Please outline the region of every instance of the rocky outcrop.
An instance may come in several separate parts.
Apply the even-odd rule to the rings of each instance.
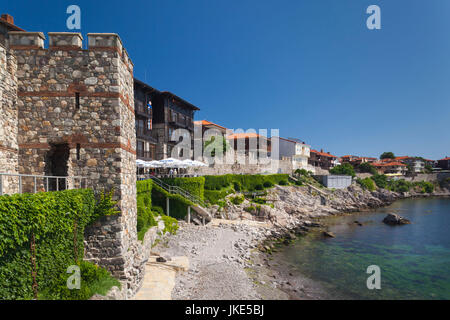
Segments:
[[[388,205],[397,199],[404,197],[403,195],[385,190],[379,190],[372,192],[363,189],[358,185],[353,185],[348,188],[339,190],[324,189],[320,189],[320,193],[311,188],[294,186],[284,187],[277,186],[270,190],[265,197],[267,204],[261,205],[253,203],[246,199],[242,204],[236,205],[229,201],[231,194],[227,199],[227,204],[223,207],[213,206],[210,211],[214,218],[218,218],[232,220],[250,220],[266,222],[273,224],[275,232],[282,230],[292,230],[299,234],[307,232],[309,228],[321,226],[315,222],[311,222],[311,218],[365,210],[372,208]]]
[[[396,214],[388,214],[383,220],[384,223],[390,225],[399,225],[410,224],[410,221],[407,219],[400,216]]]

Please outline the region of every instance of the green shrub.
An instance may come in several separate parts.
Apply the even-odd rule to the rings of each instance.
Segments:
[[[254,213],[256,210],[257,209],[253,206],[249,206],[249,207],[244,208],[245,211],[250,213]]]
[[[233,204],[238,205],[239,205],[243,203],[245,199],[243,195],[240,195],[236,196],[230,198],[232,199],[230,199]]]
[[[275,185],[270,181],[265,181],[263,184],[264,188],[271,188]]]
[[[152,206],[152,211],[158,214],[159,215],[164,215],[165,213],[163,208],[159,206]]]
[[[424,181],[419,182],[415,183],[415,187],[416,186],[420,188],[422,193],[430,193],[434,192],[435,187],[433,183]]]
[[[375,182],[370,178],[368,176],[367,178],[361,179],[359,178],[356,180],[358,184],[359,184],[363,187],[362,188],[370,191],[374,191],[376,188]]]
[[[373,179],[378,188],[386,188],[388,184],[388,180],[386,175],[381,175],[377,174],[373,176],[372,177],[372,181]]]
[[[284,186],[288,185],[288,181],[286,180],[281,180],[279,183],[280,186]]]
[[[70,274],[61,274],[58,280],[57,288],[51,291],[47,289],[39,293],[39,299],[50,300],[86,300],[95,294],[106,295],[110,289],[114,286],[121,288],[121,283],[116,279],[106,270],[98,266],[86,261],[75,263],[80,269],[80,274],[81,278],[80,285],[80,289],[73,289],[71,290],[67,288],[67,280]]]
[[[114,209],[115,202],[111,200],[110,193],[103,192],[97,200],[92,190],[81,189],[31,194],[20,194],[0,196],[0,277],[1,281],[0,292],[0,300],[33,299],[31,255],[30,240],[34,234],[38,293],[45,293],[50,297],[58,298],[59,287],[61,283],[61,278],[65,279],[69,276],[66,272],[69,266],[79,263],[84,255],[84,248],[83,244],[85,228],[102,216],[114,214],[116,210]]]
[[[240,192],[241,190],[241,184],[239,182],[235,181],[233,183],[233,187],[236,192]]]
[[[222,200],[218,200],[216,204],[220,207],[218,208],[224,208],[226,205],[226,201]]]
[[[266,200],[264,198],[260,198],[258,197],[254,199],[253,198],[252,202],[258,204],[266,204]]]
[[[329,170],[330,174],[339,175],[348,175],[354,177],[356,176],[355,171],[352,165],[348,163],[343,163],[345,164],[338,165],[334,167]]]
[[[254,189],[259,191],[264,190],[264,186],[262,184],[258,184],[254,187],[256,188]]]
[[[305,177],[311,176],[311,172],[305,169],[297,169],[293,172],[298,176],[307,176]]]
[[[178,229],[178,222],[175,218],[164,215],[161,217],[165,225],[164,232],[164,233],[168,232],[172,234],[175,234]]]
[[[404,180],[405,179],[402,179],[398,180],[388,180],[387,189],[396,192],[407,192],[411,189],[412,185],[412,183]]]

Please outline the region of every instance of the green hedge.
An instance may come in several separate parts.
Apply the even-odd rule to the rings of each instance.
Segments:
[[[433,183],[424,181],[416,182],[410,182],[403,179],[395,180],[389,180],[387,176],[378,174],[371,177],[371,178],[375,183],[377,187],[385,189],[396,192],[409,192],[412,188],[420,189],[418,191],[425,193],[431,193],[435,191],[435,186]]]
[[[274,185],[279,185],[287,182],[289,178],[289,175],[285,174],[259,175],[237,175],[227,174],[229,175],[215,176],[205,176],[205,190],[220,190],[236,184],[240,185],[242,191],[253,191],[262,186],[264,189],[264,184],[268,185],[267,181]]]
[[[162,181],[169,185],[176,186],[177,186],[187,191],[191,194],[196,196],[203,200],[204,198],[204,194],[205,178],[203,177],[190,177],[188,178],[168,178],[162,179]]]
[[[226,174],[228,175],[214,176],[205,176],[205,187],[204,196],[207,201],[212,204],[220,204],[226,196],[234,192],[262,190],[273,187],[275,185],[288,185],[289,175],[285,174],[259,175],[240,175]]]
[[[166,203],[166,197],[169,197],[170,216],[179,219],[184,219],[187,213],[188,206],[195,206],[195,204],[183,197],[179,195],[175,194],[169,194],[164,190],[158,186],[155,185],[157,188],[156,192],[152,194],[152,198],[156,205],[164,208],[164,212],[167,212]],[[187,191],[191,194],[196,196],[203,200],[204,198],[204,191],[205,177],[191,177],[189,178],[168,178],[162,179],[166,184],[174,186],[178,186],[183,189]]]
[[[160,215],[165,223],[165,232],[175,233],[178,227],[176,219],[163,215],[163,206],[165,206],[165,197],[167,196],[173,199],[171,200],[183,204],[188,201],[178,195],[169,194],[157,185],[150,179],[148,180],[137,181],[137,225],[138,239],[142,241],[144,238],[146,233],[152,226],[156,226],[157,224],[156,218]],[[176,207],[173,211],[176,212]],[[172,207],[171,210],[171,216],[172,214]]]
[[[45,292],[48,299],[61,299],[65,297],[60,295],[61,279],[69,276],[66,272],[68,266],[79,263],[85,254],[83,244],[85,227],[96,220],[101,216],[115,213],[110,195],[102,196],[100,201],[96,201],[92,190],[83,189],[31,194],[21,194],[0,196],[0,299],[33,299],[33,286],[30,243],[34,235],[35,242],[36,279],[39,293]]]
[[[226,188],[221,190],[215,191],[217,190],[205,190],[204,193],[205,200],[206,200],[211,204],[219,204],[220,201],[224,199],[228,194],[234,193],[234,189],[232,187],[228,187]]]
[[[152,198],[153,180],[147,180],[137,181],[136,185],[137,195],[137,225],[138,239],[142,241],[145,235],[149,228],[156,225],[155,216],[159,214],[152,212]]]

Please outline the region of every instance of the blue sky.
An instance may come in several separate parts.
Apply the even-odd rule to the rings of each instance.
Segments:
[[[314,147],[338,155],[350,154],[376,156],[385,151],[392,151],[399,155],[418,155],[433,159],[450,156],[450,1],[387,0],[279,0],[227,0],[77,1],[55,1],[8,1],[2,3],[1,12],[13,15],[17,24],[28,31],[66,31],[67,7],[74,3],[81,7],[81,32],[114,32],[119,34],[134,63],[136,77],[161,90],[169,90],[200,107],[195,119],[206,119],[230,128],[280,128],[280,136],[301,138]],[[375,3],[381,7],[382,30],[366,29],[366,7]]]

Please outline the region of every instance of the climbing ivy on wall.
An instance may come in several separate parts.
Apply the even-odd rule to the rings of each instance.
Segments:
[[[114,204],[109,194],[103,194],[97,201],[92,190],[80,189],[32,194],[0,195],[0,299],[33,299],[44,293],[46,299],[86,298],[86,294],[80,296],[80,290],[68,290],[65,286],[65,280],[68,276],[67,271],[68,266],[81,263],[84,253],[83,241],[85,227],[104,215],[114,214],[116,211],[111,208]],[[89,295],[89,290],[85,289],[84,293]]]

